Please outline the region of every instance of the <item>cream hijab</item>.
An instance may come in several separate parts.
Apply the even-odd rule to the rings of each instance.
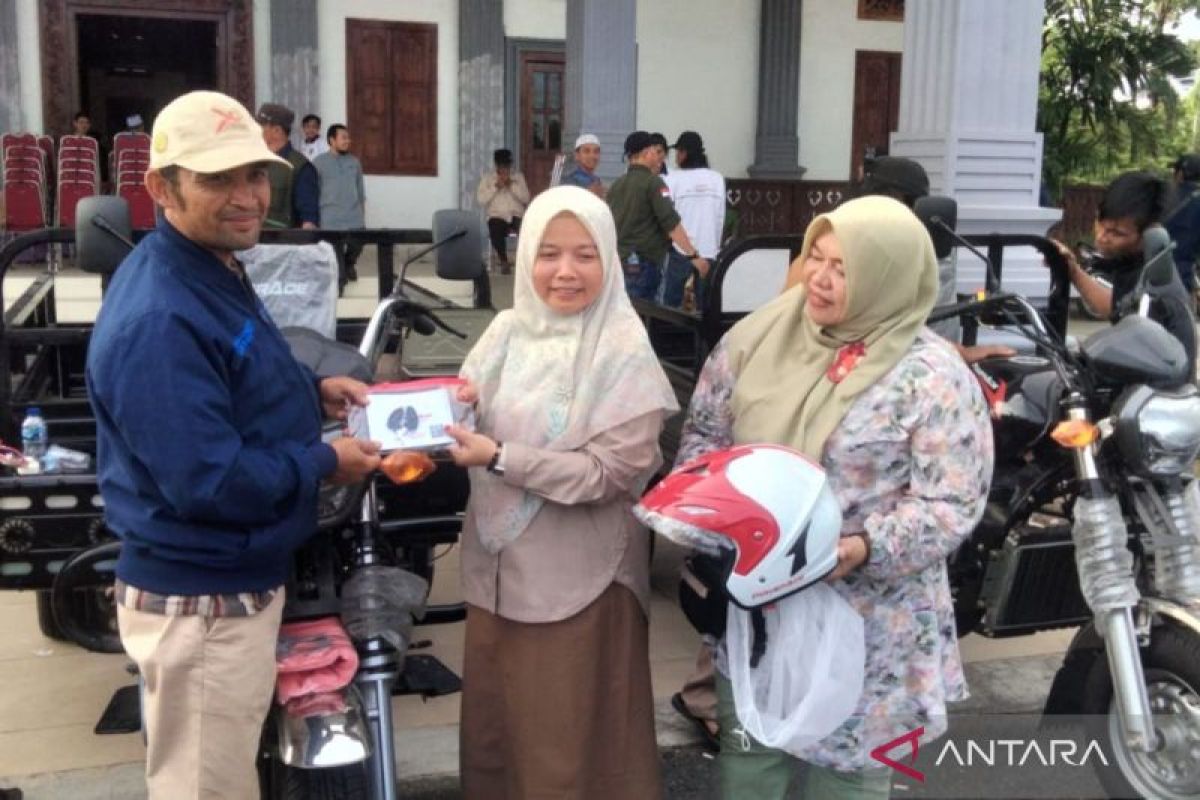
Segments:
[[[480,388],[478,429],[500,441],[514,441],[539,448],[560,451],[576,450],[600,433],[657,410],[667,416],[679,409],[675,396],[652,349],[644,327],[627,298],[617,250],[615,226],[607,204],[580,187],[555,187],[535,197],[523,218],[517,250],[513,308],[499,313],[464,361],[462,374]],[[545,228],[555,216],[572,213],[585,227],[598,248],[603,270],[602,290],[585,310],[565,317],[548,308],[534,290],[533,270]],[[471,500],[480,540],[494,554],[522,534],[545,501],[541,497],[507,483],[478,467],[470,470]],[[648,479],[658,466],[656,462],[643,478]]]
[[[803,285],[792,288],[736,325],[726,337],[730,364],[736,380],[731,403],[734,419],[734,438],[737,443],[769,442],[787,444],[820,461],[825,442],[846,414],[856,397],[890,371],[911,347],[937,297],[937,265],[932,243],[923,225],[907,207],[891,198],[874,196],[851,200],[832,212],[816,217],[807,229],[801,253],[806,257],[817,238],[832,230],[843,249],[848,311],[842,323],[820,329],[805,312],[806,289]],[[842,381],[835,383],[826,374],[842,346],[861,341],[866,351]]]

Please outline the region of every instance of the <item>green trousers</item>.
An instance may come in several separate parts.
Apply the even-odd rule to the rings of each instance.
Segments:
[[[874,768],[853,772],[843,772],[805,762],[783,751],[764,746],[743,732],[736,715],[731,682],[718,673],[716,677],[720,731],[720,752],[717,759],[722,799],[727,800],[785,800],[793,779],[798,778],[803,800],[886,800],[890,797],[891,771],[885,768]]]

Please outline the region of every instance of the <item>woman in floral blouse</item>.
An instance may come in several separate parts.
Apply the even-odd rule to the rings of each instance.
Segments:
[[[991,476],[992,438],[986,406],[974,378],[949,345],[922,325],[937,296],[937,262],[926,230],[905,206],[888,198],[866,196],[812,221],[803,243],[806,281],[744,319],[715,348],[698,380],[677,463],[735,444],[768,442],[790,445],[820,461],[841,504],[844,521],[832,586],[865,618],[866,679],[856,710],[832,735],[794,755],[762,746],[745,735],[736,718],[723,650],[717,654],[722,796],[742,800],[785,797],[798,762],[803,762],[804,798],[887,798],[892,772],[869,757],[870,750],[923,725],[925,742],[946,731],[946,703],[966,698],[945,562],[981,517]]]

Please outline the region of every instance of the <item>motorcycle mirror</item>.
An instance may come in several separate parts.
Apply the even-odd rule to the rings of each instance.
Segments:
[[[81,199],[76,207],[75,221],[77,258],[78,266],[86,272],[108,275],[113,273],[134,246],[131,240],[132,229],[127,201],[120,197],[108,195],[97,195]]]
[[[482,225],[478,212],[455,209],[443,209],[435,212],[433,218],[433,235],[435,243],[442,243],[436,248],[435,265],[438,277],[450,280],[474,280],[485,274]]]
[[[1143,251],[1144,265],[1140,283],[1143,288],[1153,287],[1158,288],[1170,285],[1176,273],[1176,267],[1172,252],[1175,247],[1168,232],[1163,228],[1156,226],[1146,229],[1143,233]]]
[[[914,208],[914,212],[928,230],[934,246],[936,257],[940,260],[950,255],[955,245],[953,233],[957,223],[957,203],[953,198],[942,196],[931,195],[917,199]]]

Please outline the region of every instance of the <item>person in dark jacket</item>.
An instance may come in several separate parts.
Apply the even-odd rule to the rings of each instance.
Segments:
[[[274,227],[316,229],[320,222],[320,188],[318,174],[309,160],[292,146],[289,138],[295,114],[288,108],[274,103],[263,103],[255,117],[262,127],[262,136],[266,144],[279,159],[290,165],[289,169],[277,161],[268,165],[271,193],[267,222]]]
[[[1166,182],[1150,172],[1134,171],[1121,174],[1107,186],[1098,209],[1095,225],[1095,245],[1100,257],[1094,265],[1099,273],[1112,275],[1112,287],[1107,287],[1082,268],[1067,246],[1057,243],[1068,263],[1070,280],[1089,307],[1114,323],[1134,310],[1134,292],[1138,285],[1145,259],[1143,255],[1144,235],[1149,228],[1160,225],[1169,192]],[[1194,370],[1197,356],[1197,335],[1190,296],[1176,273],[1171,284],[1156,291],[1149,314],[1180,341]]]
[[[1195,263],[1200,253],[1200,195],[1197,184],[1200,180],[1200,154],[1187,154],[1178,158],[1173,166],[1175,189],[1172,207],[1162,222],[1176,245],[1174,256],[1184,289],[1198,297],[1195,273]]]
[[[322,417],[344,417],[348,403],[366,404],[366,385],[348,378],[319,379],[295,360],[233,254],[257,242],[270,198],[267,164],[280,161],[263,143],[260,126],[236,100],[216,92],[198,91],[178,97],[157,116],[146,187],[164,214],[155,231],[143,239],[117,270],[98,316],[88,351],[86,379],[97,426],[97,476],[108,528],[123,541],[116,569],[115,599],[122,642],[146,682],[142,702],[147,735],[146,775],[150,798],[258,797],[255,757],[275,681],[275,649],[290,555],[316,531],[318,486],[323,479],[345,484],[366,477],[379,463],[377,444],[349,437],[322,443]]]

